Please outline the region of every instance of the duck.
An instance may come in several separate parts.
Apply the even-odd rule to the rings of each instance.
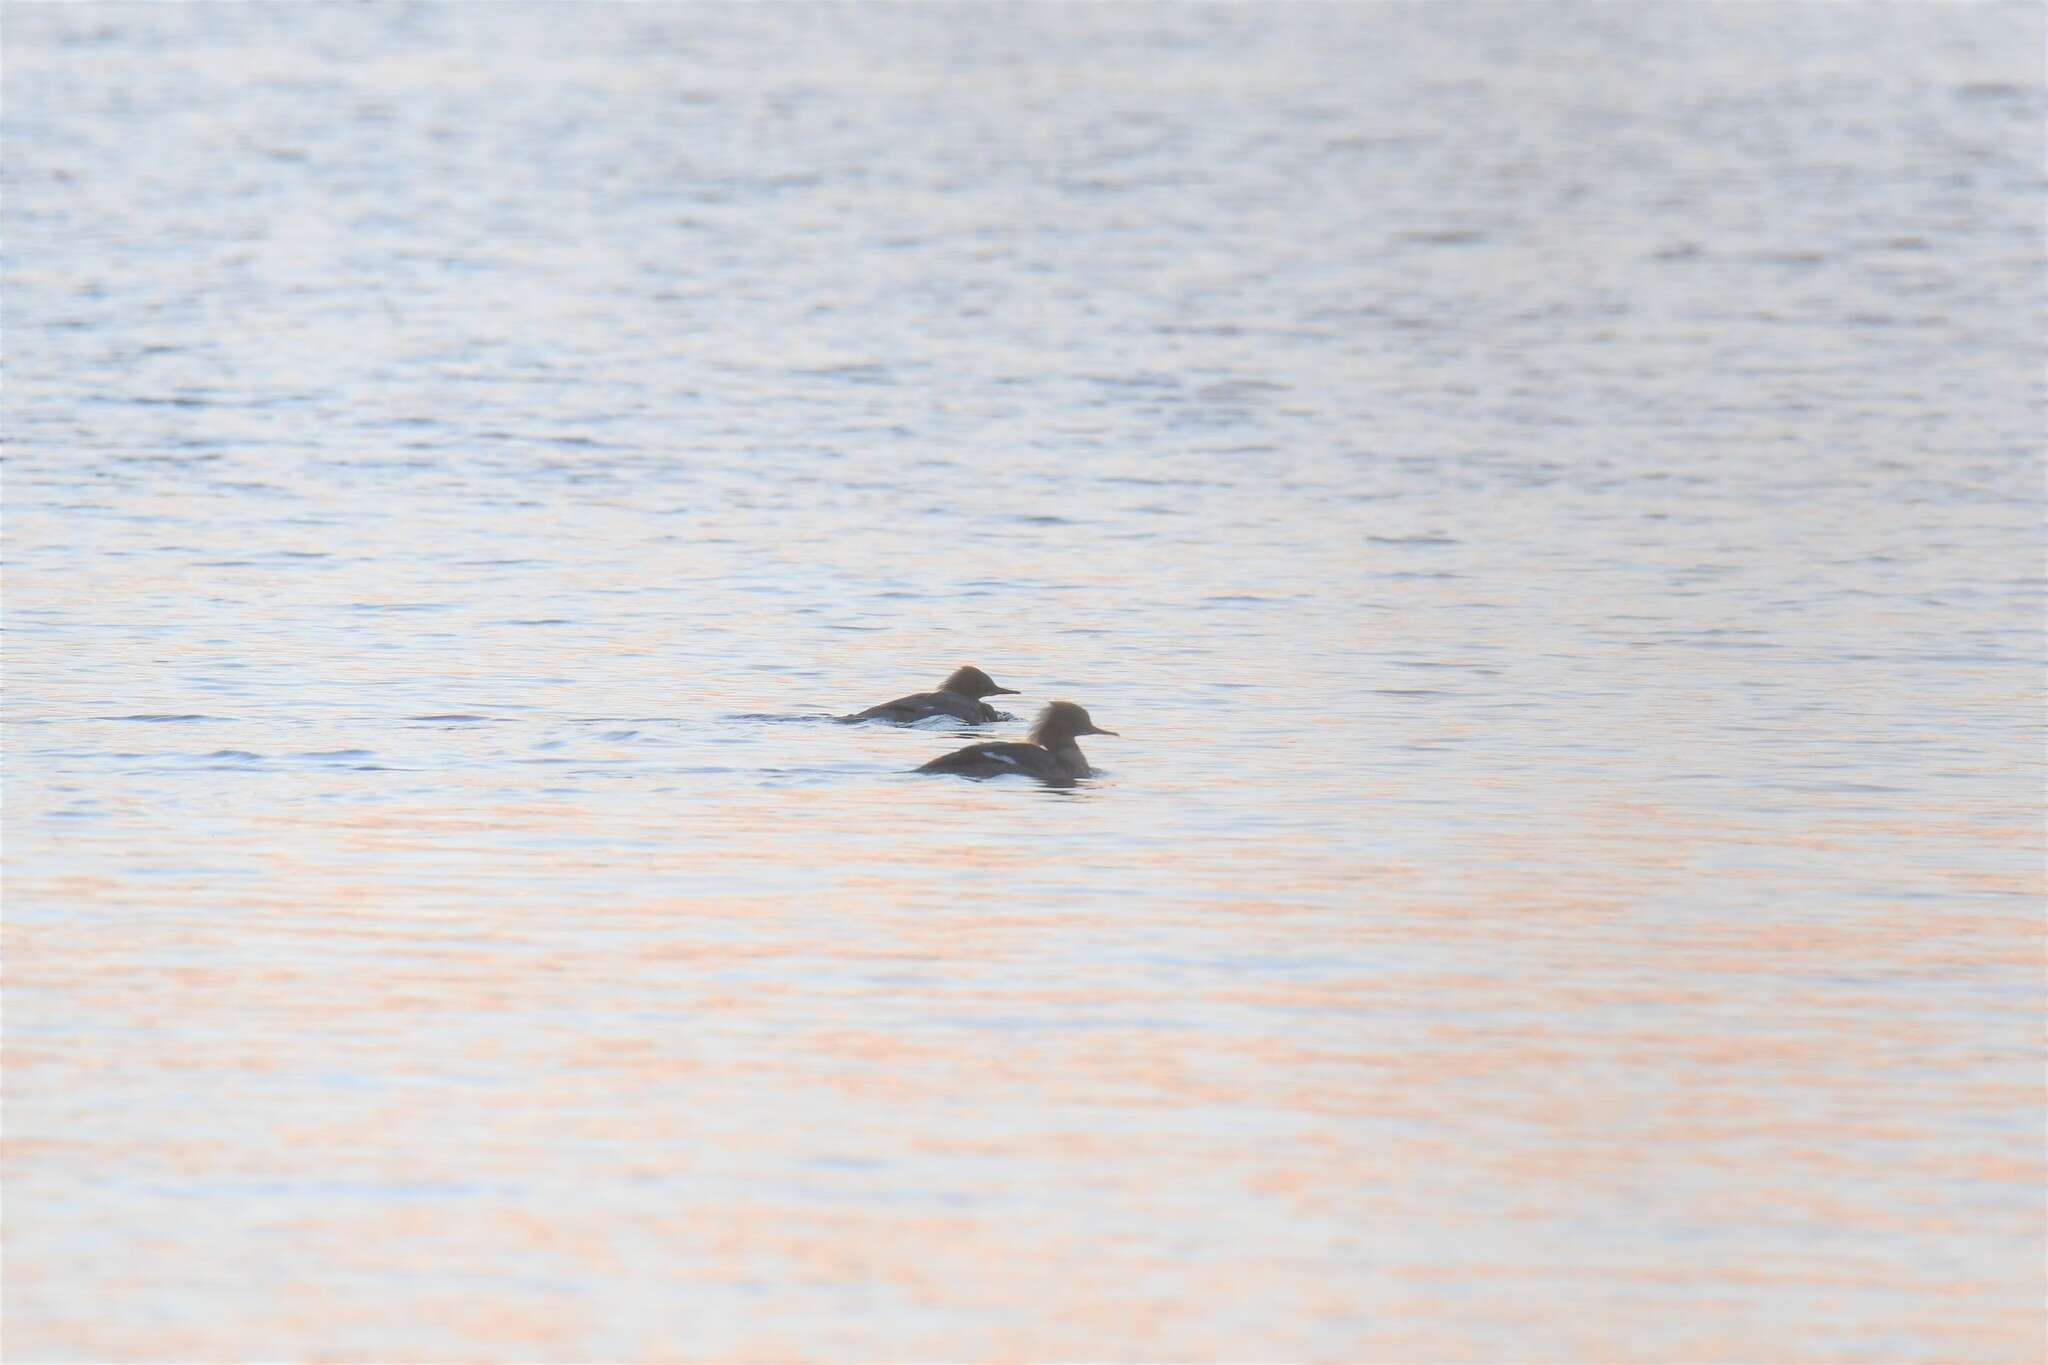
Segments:
[[[877,720],[907,724],[937,716],[948,716],[973,724],[1010,719],[980,699],[992,695],[1018,695],[1016,690],[999,686],[980,668],[971,665],[958,668],[942,682],[937,690],[905,696],[840,718],[845,724]]]
[[[922,764],[916,772],[983,778],[1015,774],[1027,775],[1052,786],[1069,786],[1093,772],[1075,740],[1081,735],[1118,735],[1095,725],[1086,709],[1071,701],[1054,701],[1043,709],[1036,719],[1026,743],[997,742],[968,746]]]

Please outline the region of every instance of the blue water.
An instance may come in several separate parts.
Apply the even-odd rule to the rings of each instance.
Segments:
[[[2042,13],[2032,6],[9,6],[6,33],[5,1353],[15,1359],[2038,1359],[2042,1338]],[[916,776],[916,764],[981,735],[823,720],[936,682],[964,662],[1019,690],[1003,739],[1062,697],[1120,735],[1083,741],[1099,776],[1067,791]]]

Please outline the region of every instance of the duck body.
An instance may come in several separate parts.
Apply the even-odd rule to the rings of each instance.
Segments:
[[[916,772],[950,774],[978,778],[1023,774],[1053,785],[1071,785],[1076,778],[1090,775],[1091,771],[1076,747],[1070,751],[1077,764],[1071,768],[1061,755],[1036,744],[1007,742],[974,745],[949,753],[920,766]]]
[[[1086,710],[1071,702],[1054,702],[1040,714],[1030,734],[1030,743],[998,742],[968,746],[932,760],[915,770],[921,773],[946,774],[977,778],[1024,774],[1052,786],[1071,786],[1078,779],[1094,774],[1075,740],[1081,734],[1116,735],[1093,725]]]
[[[1007,718],[980,699],[992,695],[1016,695],[1015,690],[1000,687],[984,672],[972,665],[955,670],[936,691],[908,695],[841,718],[844,722],[855,723],[876,720],[899,724],[908,724],[938,716],[947,716],[972,724],[989,723]]]
[[[973,725],[1001,720],[1001,715],[991,706],[977,699],[946,691],[937,691],[909,695],[843,718],[849,723],[878,720],[901,724],[909,724],[936,716],[949,716]]]

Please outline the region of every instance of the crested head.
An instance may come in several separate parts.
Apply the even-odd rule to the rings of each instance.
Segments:
[[[974,666],[963,666],[950,675],[941,686],[940,690],[978,699],[989,695],[1016,695],[1015,691],[997,685],[985,672]]]
[[[1032,742],[1048,748],[1070,744],[1077,736],[1089,734],[1115,735],[1116,732],[1105,730],[1095,726],[1088,712],[1080,705],[1067,701],[1055,701],[1044,708],[1036,719],[1029,737]]]

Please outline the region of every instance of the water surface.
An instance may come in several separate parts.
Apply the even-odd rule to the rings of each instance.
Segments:
[[[2042,1339],[2041,13],[2033,7],[14,6],[7,8],[6,1352],[15,1359],[2039,1359]],[[1013,713],[1069,696],[1123,736],[1087,742],[1101,776],[1069,792],[912,775],[960,733],[826,724],[973,662],[1020,691]]]

